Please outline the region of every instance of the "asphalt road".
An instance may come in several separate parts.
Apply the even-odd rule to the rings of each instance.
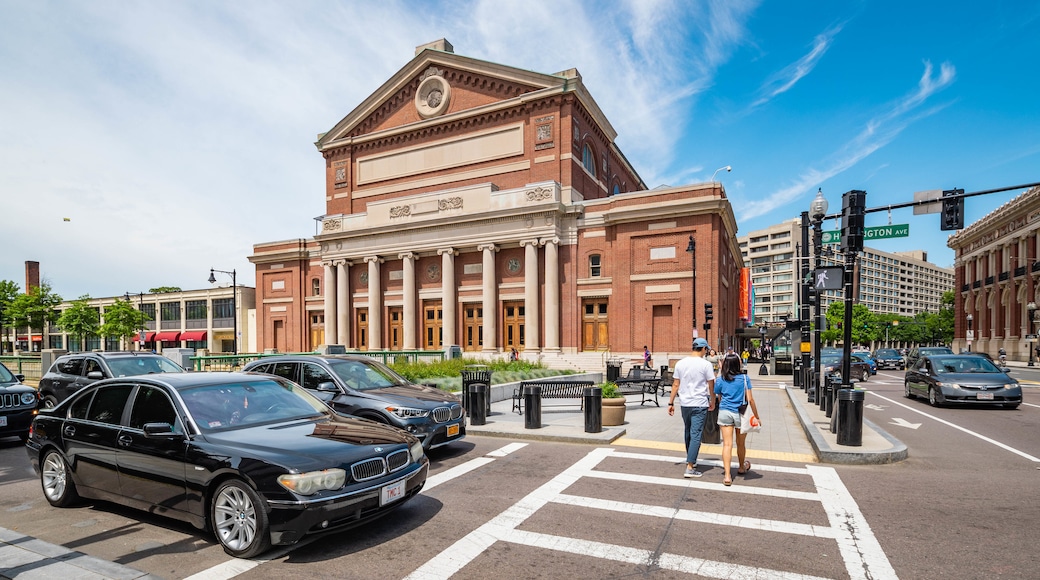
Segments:
[[[896,465],[846,466],[765,462],[727,489],[716,466],[699,480],[682,479],[682,458],[667,450],[528,442],[476,437],[432,453],[431,479],[421,495],[384,520],[364,528],[319,537],[291,550],[274,551],[255,561],[231,560],[207,534],[180,523],[106,503],[61,510],[48,506],[17,439],[0,440],[0,526],[167,578],[310,578],[494,577],[529,578],[686,577],[777,577],[782,573],[811,577],[931,578],[1036,577],[1032,530],[1040,516],[1040,436],[1040,385],[1027,389],[1026,402],[1018,409],[934,409],[923,400],[904,399],[901,372],[882,371],[867,382],[866,417],[908,444],[910,458]],[[1040,370],[1015,371],[1025,381],[1040,379]]]

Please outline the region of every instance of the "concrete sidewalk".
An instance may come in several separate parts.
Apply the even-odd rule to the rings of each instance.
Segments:
[[[5,528],[0,527],[0,579],[37,580],[70,580],[117,579],[122,580],[149,579],[157,577],[119,564],[107,561],[33,538]]]

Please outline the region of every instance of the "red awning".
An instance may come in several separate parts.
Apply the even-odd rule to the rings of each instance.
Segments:
[[[42,342],[43,338],[41,335],[33,335],[30,341],[37,342]],[[30,338],[23,335],[17,336],[17,341],[26,341],[30,340]]]
[[[158,342],[173,342],[179,340],[180,332],[178,331],[165,331],[163,332],[159,332],[154,335],[154,340]]]
[[[201,341],[206,340],[207,335],[207,331],[202,330],[200,331],[188,331],[180,333],[180,340],[185,341]]]
[[[144,335],[144,342],[153,342],[155,338],[156,332],[145,332]],[[139,339],[141,334],[141,333],[139,331],[138,336]]]

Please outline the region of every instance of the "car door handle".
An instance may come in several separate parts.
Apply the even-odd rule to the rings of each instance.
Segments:
[[[132,444],[133,440],[131,436],[127,435],[121,435],[117,437],[118,444],[122,447],[128,447]]]
[[[71,425],[66,425],[63,431],[63,434],[68,437],[74,437],[76,432],[76,431],[75,427]]]

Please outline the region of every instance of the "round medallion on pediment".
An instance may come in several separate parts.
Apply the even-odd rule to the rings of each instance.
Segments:
[[[434,282],[438,281],[440,278],[440,264],[432,263],[426,266],[426,276],[429,281]]]
[[[507,268],[510,273],[516,273],[520,271],[521,267],[521,263],[519,259],[515,258],[510,258],[507,263]]]
[[[450,102],[451,88],[448,82],[442,76],[434,75],[422,80],[415,95],[415,104],[417,111],[422,118],[426,119],[444,114],[447,110]]]
[[[359,283],[363,285],[367,285],[369,280],[369,277],[368,272],[362,272],[359,276]]]

